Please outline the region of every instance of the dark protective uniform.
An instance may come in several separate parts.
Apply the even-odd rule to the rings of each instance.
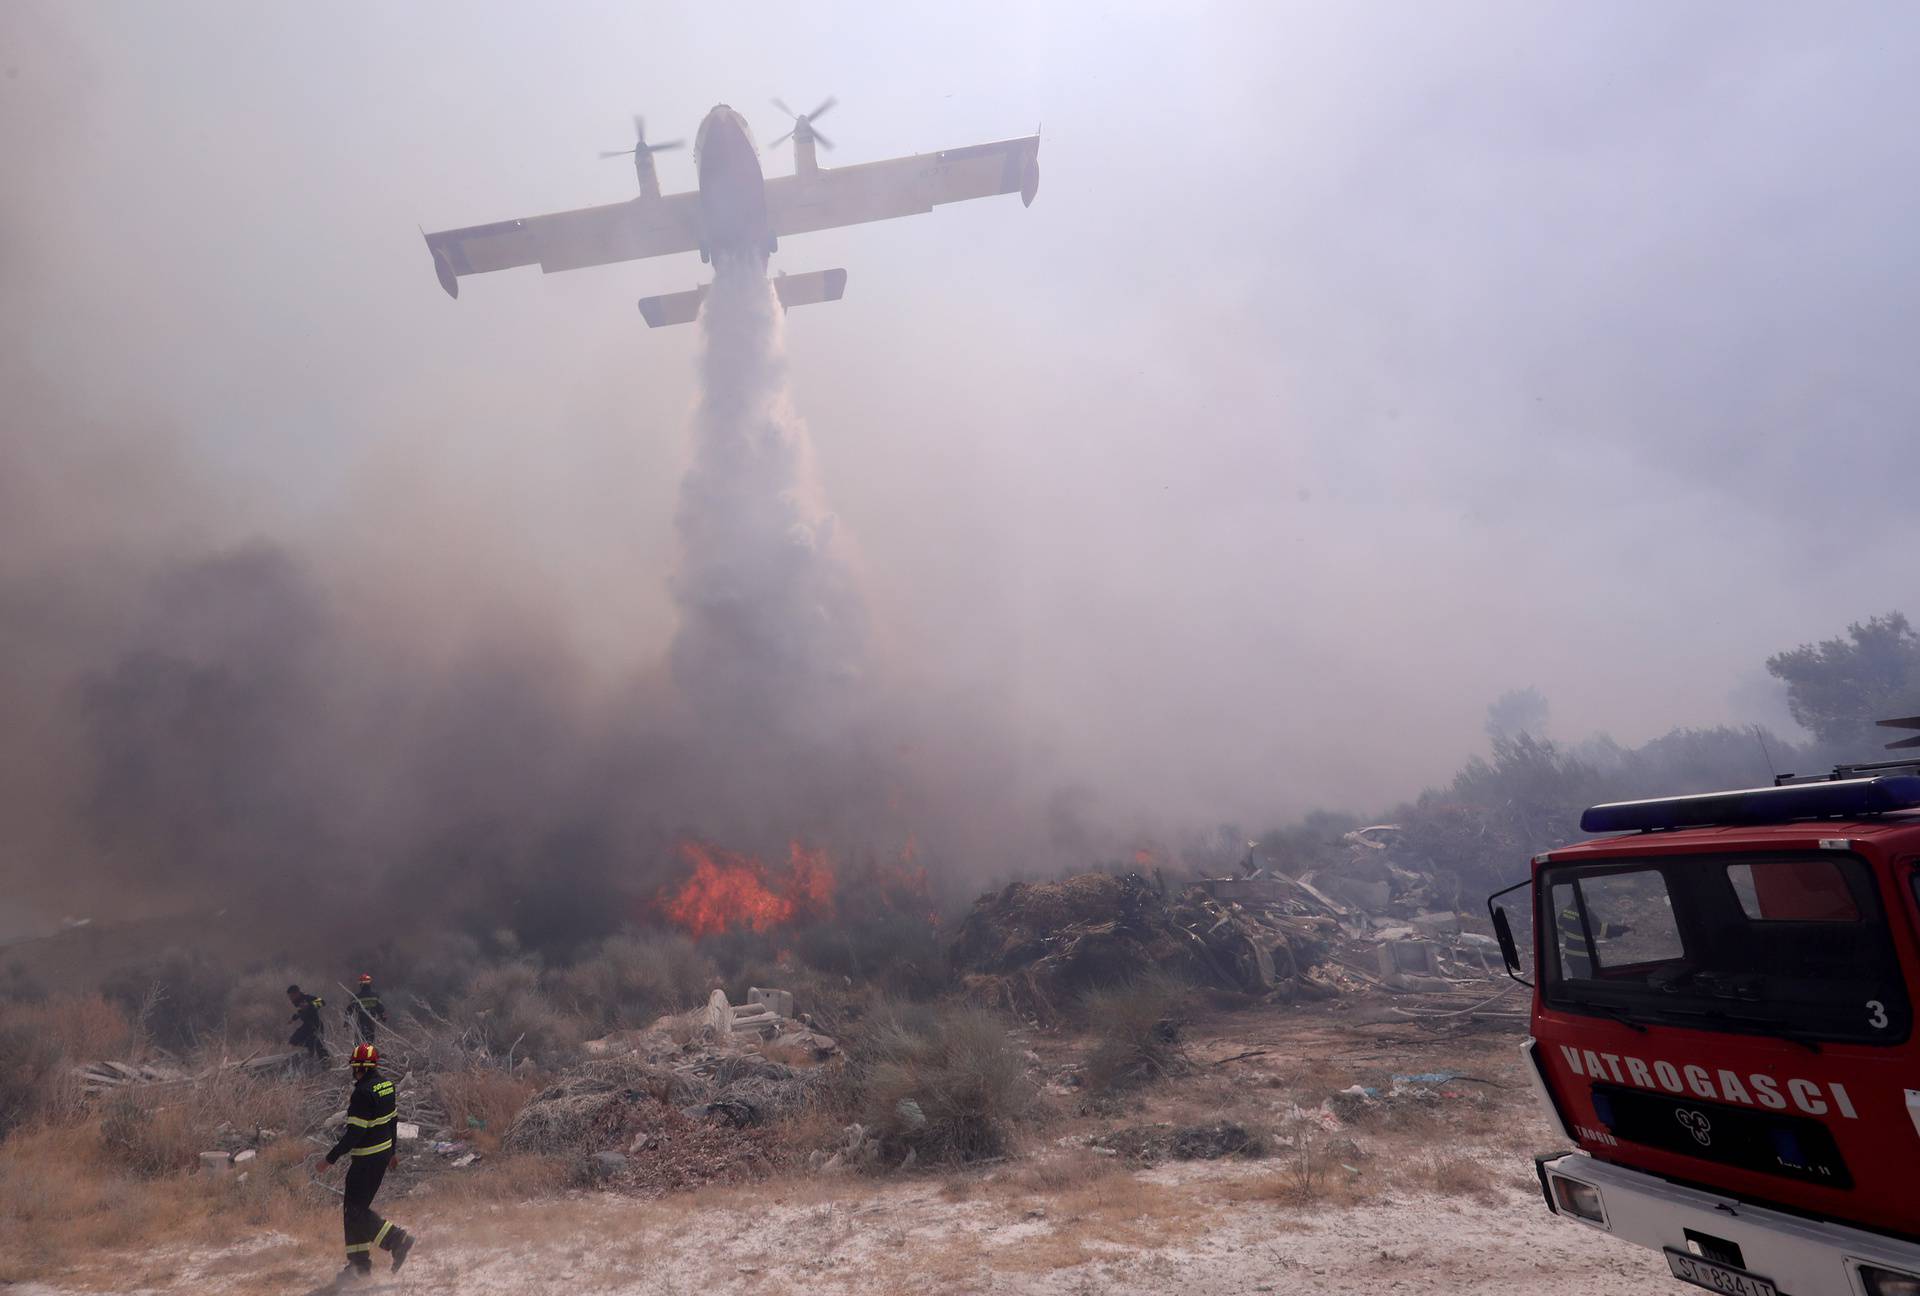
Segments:
[[[384,1006],[376,990],[371,984],[366,984],[349,1003],[346,1010],[345,1020],[354,1027],[361,1043],[375,1044],[376,1022],[383,1023],[387,1020]]]
[[[327,1059],[328,1054],[323,1042],[323,1026],[319,1010],[325,1005],[322,997],[302,993],[289,1020],[297,1021],[298,1026],[289,1040],[290,1045],[306,1049],[312,1059],[323,1062]]]
[[[370,1069],[357,1080],[350,1098],[346,1123],[340,1139],[325,1157],[329,1166],[343,1155],[350,1157],[343,1198],[343,1222],[348,1266],[362,1273],[371,1272],[371,1252],[375,1247],[392,1252],[407,1240],[407,1233],[375,1213],[371,1205],[394,1154],[397,1108],[394,1083],[381,1076],[377,1069]]]

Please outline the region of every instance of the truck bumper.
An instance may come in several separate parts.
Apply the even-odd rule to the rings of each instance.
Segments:
[[[1920,1282],[1920,1245],[1838,1224],[1807,1219],[1670,1182],[1662,1178],[1572,1152],[1535,1158],[1547,1206],[1560,1216],[1655,1250],[1670,1249],[1724,1263],[1771,1281],[1783,1296],[1825,1296],[1830,1293],[1877,1296],[1884,1291],[1907,1291],[1911,1288],[1875,1285],[1876,1269],[1888,1277]],[[1592,1193],[1572,1191],[1556,1179],[1587,1187]]]

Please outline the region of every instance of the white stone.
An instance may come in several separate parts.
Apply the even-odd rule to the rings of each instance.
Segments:
[[[723,1039],[731,1033],[734,1015],[724,990],[715,988],[710,995],[706,1012],[706,1025],[716,1038]]]

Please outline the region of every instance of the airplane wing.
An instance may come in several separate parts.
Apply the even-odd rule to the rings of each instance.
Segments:
[[[1029,205],[1038,189],[1038,135],[970,147],[846,167],[812,171],[766,180],[765,190],[768,218],[776,237],[927,212],[937,205],[1016,191]]]
[[[699,249],[701,228],[698,193],[690,192],[655,198],[641,197],[630,201],[434,233],[426,234],[439,280],[449,295],[457,297],[459,277],[537,263],[545,273]]]

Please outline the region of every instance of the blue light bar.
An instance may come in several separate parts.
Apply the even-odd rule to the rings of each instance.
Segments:
[[[1592,806],[1583,813],[1580,823],[1582,831],[1593,833],[1660,830],[1704,826],[1778,823],[1810,818],[1852,818],[1920,807],[1920,775],[1895,775],[1717,792]]]

